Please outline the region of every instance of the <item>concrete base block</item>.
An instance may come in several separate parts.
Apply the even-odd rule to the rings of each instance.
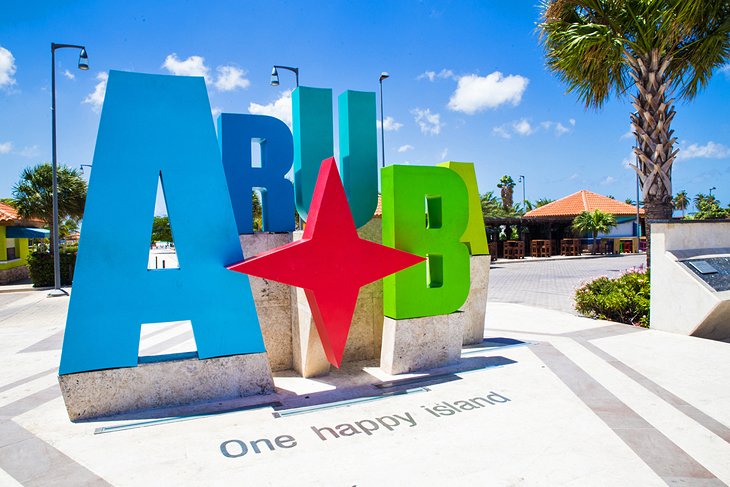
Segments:
[[[398,374],[445,366],[459,362],[463,337],[464,313],[458,311],[447,315],[442,315],[427,317],[396,320],[388,317],[384,318],[382,351],[381,355],[380,368],[388,374]]]
[[[271,368],[274,371],[287,370],[293,367],[292,325],[292,304],[290,286],[261,278],[249,276],[250,283]],[[267,233],[261,232],[239,236],[244,256],[248,258],[288,243],[292,242],[292,233]]]
[[[59,376],[59,383],[70,419],[74,421],[158,408],[231,399],[274,393],[274,384],[266,353],[258,353],[199,360],[195,354],[181,354],[168,360],[140,364],[136,367],[99,370]]]
[[[383,291],[382,279],[363,287],[360,291],[343,356],[343,363],[356,361],[379,358],[382,341],[383,309],[382,295]],[[293,368],[304,377],[315,377],[328,374],[331,366],[326,359],[314,321],[304,291],[296,288],[292,293],[293,307],[293,333],[294,353]],[[358,230],[359,237],[379,243],[382,241],[382,220],[375,218]],[[294,241],[301,239],[303,232],[297,230],[292,237]]]
[[[487,255],[470,256],[470,289],[468,297],[461,309],[464,313],[463,345],[475,344],[483,342],[488,289],[489,275],[491,256]]]
[[[293,313],[293,368],[303,377],[307,378],[316,377],[329,374],[330,365],[326,358],[304,290],[299,288],[292,288],[292,299],[296,306]]]

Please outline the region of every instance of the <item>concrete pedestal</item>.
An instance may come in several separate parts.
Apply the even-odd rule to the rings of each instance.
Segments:
[[[343,362],[348,362],[378,358],[381,350],[383,318],[382,279],[363,287],[360,291],[343,356]],[[326,359],[304,291],[296,288],[292,292],[293,344],[293,368],[304,377],[315,377],[328,374],[331,366]],[[358,230],[359,237],[379,243],[383,240],[381,235],[382,223],[380,218],[373,218],[370,222]],[[294,241],[301,239],[303,231],[296,231],[293,237]]]
[[[382,351],[381,355],[380,368],[388,374],[398,374],[445,366],[458,362],[460,358],[463,335],[465,313],[459,311],[446,315],[426,317],[396,320],[388,317],[384,318]]]
[[[250,283],[265,345],[272,371],[288,370],[293,367],[292,324],[292,300],[290,286],[261,278],[249,276]],[[261,253],[291,242],[293,233],[261,233],[240,235],[241,246],[245,257],[249,258]]]
[[[483,342],[486,309],[488,290],[489,275],[491,256],[487,255],[470,256],[470,289],[468,297],[461,309],[464,313],[463,345],[475,344]]]
[[[92,371],[59,376],[59,383],[69,416],[72,421],[173,406],[233,399],[249,396],[274,393],[274,384],[266,353],[258,353],[199,360],[195,354],[181,354],[168,360],[144,363],[134,367]]]

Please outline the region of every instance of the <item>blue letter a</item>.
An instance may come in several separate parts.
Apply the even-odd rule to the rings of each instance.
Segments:
[[[263,352],[264,346],[247,276],[229,271],[224,266],[241,261],[242,255],[203,78],[148,75],[111,71],[97,141],[59,373],[64,374],[137,365],[141,323],[191,320],[199,358]],[[157,182],[161,173],[179,261],[179,269],[147,270],[151,223],[155,203]]]

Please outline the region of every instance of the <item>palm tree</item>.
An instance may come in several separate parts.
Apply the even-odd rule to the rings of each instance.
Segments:
[[[14,206],[22,218],[36,218],[44,222],[51,230],[50,235],[53,236],[53,204],[52,181],[52,166],[48,163],[42,163],[35,166],[24,169],[18,182],[13,188]],[[87,191],[87,184],[78,171],[67,167],[59,164],[57,173],[59,222],[68,218],[79,219],[83,217],[84,208]],[[51,249],[55,243],[51,241]]]
[[[672,195],[671,168],[679,151],[673,147],[676,140],[670,127],[675,114],[674,100],[691,100],[708,82],[713,72],[730,61],[730,0],[543,0],[543,22],[539,25],[549,68],[558,75],[586,106],[598,108],[612,95],[620,96],[633,87],[632,104],[636,111],[629,116],[636,139],[636,164],[632,166],[640,178],[647,220],[670,219],[672,214]]]
[[[513,207],[513,194],[515,183],[511,176],[505,175],[500,179],[500,181],[497,186],[497,187],[501,189],[501,195],[503,208],[507,211]]]
[[[685,216],[685,212],[689,204],[689,199],[686,190],[682,190],[676,194],[673,200],[673,207],[678,210],[682,211],[682,218],[686,217]]]
[[[610,229],[616,226],[617,222],[615,216],[609,213],[605,213],[597,209],[592,212],[584,211],[574,218],[572,225],[574,231],[581,234],[591,233],[593,237],[593,247],[592,254],[595,254],[597,250],[597,237],[598,233],[608,233]]]
[[[554,200],[555,199],[547,198],[541,198],[535,201],[534,207],[537,208],[541,207],[553,202]]]

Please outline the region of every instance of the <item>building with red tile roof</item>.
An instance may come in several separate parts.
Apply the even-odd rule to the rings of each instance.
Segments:
[[[573,218],[584,211],[592,212],[597,209],[603,212],[612,214],[616,216],[636,216],[636,206],[630,205],[620,201],[586,190],[580,190],[580,191],[525,213],[524,218]],[[643,215],[644,210],[640,208],[640,214]]]
[[[29,238],[45,238],[49,231],[36,228],[44,225],[42,221],[34,219],[24,219],[19,216],[16,209],[0,201],[0,285],[28,278],[27,258],[29,253]]]

